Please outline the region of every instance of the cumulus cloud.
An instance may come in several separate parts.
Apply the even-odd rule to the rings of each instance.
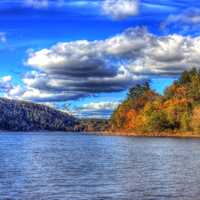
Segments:
[[[137,83],[151,78],[152,75],[157,76],[162,76],[177,75],[187,69],[195,67],[200,68],[200,52],[199,48],[200,44],[200,37],[185,36],[174,34],[163,36],[157,36],[151,33],[145,28],[131,28],[119,34],[105,40],[87,41],[76,41],[59,43],[47,49],[43,49],[38,51],[29,51],[26,64],[33,69],[24,76],[23,81],[24,85],[20,88],[12,88],[10,95],[14,94],[22,99],[47,102],[54,101],[63,101],[72,100],[101,93],[122,91]]]
[[[81,117],[98,118],[106,118],[110,117],[111,113],[118,107],[119,103],[114,101],[112,102],[93,102],[86,104],[82,104],[84,105],[77,107],[73,112],[72,110],[73,115],[81,118]]]
[[[109,16],[114,19],[116,20],[120,20],[124,19],[128,17],[134,16],[138,14],[138,9],[139,5],[138,0],[104,0],[102,4],[102,10],[103,14]]]
[[[125,89],[130,85],[131,85],[136,81],[140,81],[140,77],[130,75],[124,68],[121,68],[116,76],[112,77],[101,77],[101,75],[98,77],[88,77],[90,78],[84,77],[76,76],[78,77],[63,75],[58,74],[52,75],[54,74],[47,74],[39,73],[30,76],[30,74],[25,75],[23,82],[25,86],[25,89],[22,95],[21,92],[23,88],[19,91],[20,95],[19,97],[26,100],[31,100],[40,102],[61,101],[73,100],[88,96],[93,95],[100,93],[121,91]],[[18,97],[16,93],[15,98]]]
[[[113,66],[109,66],[106,60],[102,59],[103,55],[102,49],[98,42],[80,41],[74,41],[76,42],[59,43],[50,49],[44,49],[40,51],[30,54],[30,58],[28,59],[27,64],[36,68],[41,69],[48,73],[73,76],[78,77],[76,76],[85,77],[93,77],[101,75],[103,77],[112,76],[116,76],[116,70],[113,70]]]
[[[25,98],[34,98],[38,97],[38,100],[45,100],[47,97],[50,100],[61,100],[59,101],[74,99],[104,92],[115,92],[124,90],[136,82],[141,81],[146,77],[137,75],[137,76],[129,72],[121,61],[120,57],[129,57],[131,55],[137,54],[137,50],[140,50],[144,44],[142,44],[142,39],[137,41],[132,41],[130,37],[140,34],[141,30],[135,31],[132,33],[127,32],[105,40],[99,41],[78,41],[63,43],[59,43],[48,49],[44,49],[34,52],[30,52],[26,64],[38,71],[36,72],[27,74],[23,80],[29,92],[26,92]],[[133,50],[129,51],[130,47]]]
[[[151,36],[151,42],[142,50],[142,54],[130,63],[129,68],[132,73],[140,74],[167,75],[178,75],[183,71],[194,67],[199,68],[200,62],[198,58],[200,55],[199,47],[200,43],[200,37],[194,37],[186,36],[186,37],[176,34],[165,36],[160,37]]]

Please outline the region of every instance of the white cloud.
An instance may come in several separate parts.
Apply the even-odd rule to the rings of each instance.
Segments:
[[[44,49],[34,52],[29,52],[29,57],[26,64],[41,72],[37,73],[29,73],[23,80],[28,89],[33,88],[39,90],[40,94],[37,93],[38,99],[44,99],[42,95],[48,93],[52,94],[53,99],[57,98],[63,100],[72,99],[92,95],[96,93],[121,91],[132,85],[133,83],[144,79],[145,77],[136,76],[130,73],[123,64],[119,62],[120,60],[113,61],[116,56],[117,60],[119,56],[123,56],[130,53],[128,49],[132,48],[132,53],[136,52],[138,48],[141,49],[144,44],[139,44],[143,41],[132,41],[131,37],[135,36],[143,31],[135,30],[134,35],[127,32],[105,40],[99,41],[78,41],[62,43],[58,43],[49,49]],[[29,92],[26,97],[31,96]],[[30,90],[32,91],[37,92],[34,90]]]
[[[122,91],[129,88],[134,84],[145,80],[151,78],[151,75],[157,75],[161,76],[170,75],[178,75],[183,71],[195,67],[200,69],[200,52],[199,48],[200,44],[200,37],[185,36],[174,34],[163,36],[157,36],[149,32],[144,28],[131,28],[119,34],[105,40],[87,41],[76,41],[61,43],[55,45],[48,49],[43,49],[39,51],[30,51],[27,59],[26,64],[35,70],[28,73],[24,76],[23,81],[24,85],[22,89],[23,93],[19,95],[22,99],[47,102],[58,101],[67,101],[101,93]]]
[[[102,4],[102,10],[103,14],[109,16],[114,19],[117,20],[121,20],[131,16],[134,16],[138,14],[139,5],[138,0],[104,0]]]
[[[141,74],[168,75],[175,74],[177,75],[183,71],[194,67],[199,68],[200,66],[200,62],[198,58],[200,55],[199,47],[200,41],[200,37],[195,37],[183,36],[175,34],[171,35],[165,36],[160,37],[152,36],[151,42],[143,49],[141,54],[129,64],[129,68],[132,73]]]
[[[171,26],[171,25],[176,27],[180,25],[183,29],[186,28],[188,28],[188,26],[195,26],[200,25],[200,9],[198,8],[189,8],[178,14],[173,14],[169,15],[167,19],[161,24],[161,28],[165,28]]]
[[[12,78],[9,74],[8,76],[5,76],[1,78],[1,81],[5,83],[8,82],[9,82],[13,79]]]
[[[10,76],[2,76],[4,77],[0,77],[0,92],[5,93],[9,92],[12,88],[13,87],[11,81],[12,81],[12,77]]]
[[[5,43],[7,42],[6,33],[2,32],[0,32],[0,42]]]
[[[36,9],[47,8],[49,5],[49,1],[47,0],[25,0],[25,5],[31,7],[32,7]]]
[[[12,97],[18,99],[20,96],[21,98],[21,96],[23,93],[24,92],[21,86],[20,85],[16,85],[16,86],[11,87],[7,94],[5,95],[8,97]]]
[[[77,1],[79,0],[74,1],[64,0],[25,0],[24,5],[28,7],[31,7],[35,9],[45,9],[51,7],[64,7],[68,6],[75,7],[92,7],[90,6],[94,7],[98,6],[98,3],[94,1],[90,2],[92,1],[83,0]]]
[[[112,110],[116,109],[119,104],[119,102],[90,102],[92,103],[85,104],[78,108],[81,109],[83,111],[93,111],[108,110]]]
[[[92,102],[87,104],[83,104],[82,106],[76,108],[76,110],[72,111],[72,114],[77,117],[84,118],[84,117],[95,118],[106,118],[110,117],[111,113],[117,108],[120,103],[121,102],[114,102],[116,101],[108,102],[104,101],[106,102]]]

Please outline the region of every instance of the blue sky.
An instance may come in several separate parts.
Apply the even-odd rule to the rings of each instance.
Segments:
[[[0,0],[0,85],[1,95],[10,98],[33,101],[63,108],[67,105],[76,116],[108,117],[112,111],[126,96],[128,88],[137,83],[150,79],[153,88],[162,94],[164,88],[173,82],[183,70],[200,66],[198,62],[200,42],[199,34],[200,26],[200,2],[192,0],[91,0]]]

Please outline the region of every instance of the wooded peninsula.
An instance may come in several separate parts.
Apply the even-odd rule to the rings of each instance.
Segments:
[[[200,136],[200,71],[194,68],[192,70],[183,72],[178,80],[176,81],[170,86],[165,90],[163,95],[161,95],[152,90],[148,82],[141,84],[136,85],[130,89],[126,100],[120,105],[118,107],[114,112],[110,120],[110,131],[116,133],[123,133],[129,135],[163,136]]]

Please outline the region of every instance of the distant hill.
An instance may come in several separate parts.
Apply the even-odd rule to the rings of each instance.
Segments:
[[[78,123],[78,121],[73,117],[68,114],[49,107],[44,105],[38,104],[22,101],[12,100],[4,98],[0,98],[0,130],[17,131],[35,131],[39,130],[62,131],[73,131]]]

